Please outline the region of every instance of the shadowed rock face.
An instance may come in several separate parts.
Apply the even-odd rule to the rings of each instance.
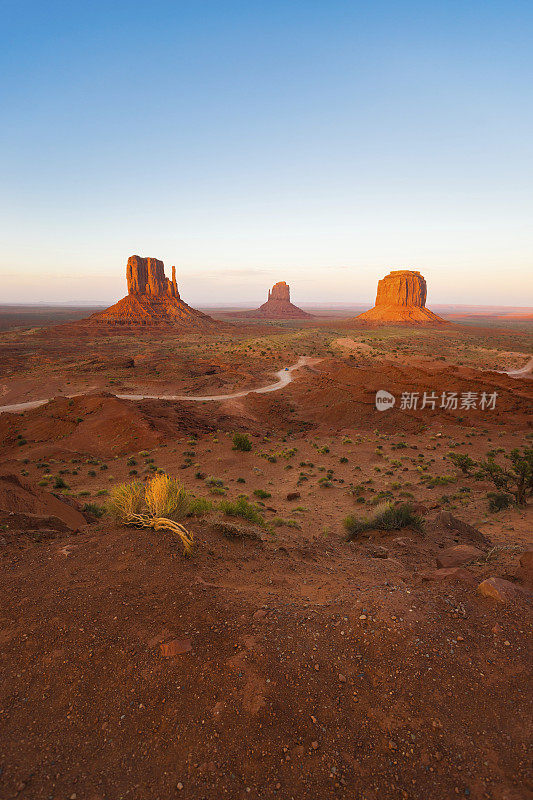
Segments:
[[[313,316],[299,308],[290,302],[290,287],[286,282],[282,281],[275,284],[268,293],[268,301],[255,310],[240,313],[239,316],[254,318],[286,319],[303,318],[310,318]]]
[[[418,271],[400,270],[391,272],[378,282],[378,286],[375,306],[368,311],[358,315],[357,319],[372,322],[395,322],[417,324],[445,324],[445,321],[425,307],[427,292],[427,287],[425,279]]]
[[[176,281],[175,266],[172,267],[172,281],[165,277],[163,262],[157,259],[148,257],[144,258],[134,254],[128,259],[126,272],[127,278],[128,294],[137,295],[149,295],[153,297],[171,297],[180,298]]]

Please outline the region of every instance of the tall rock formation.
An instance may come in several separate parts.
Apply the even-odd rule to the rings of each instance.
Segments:
[[[153,258],[145,258],[135,255],[129,257],[126,270],[128,293],[132,295],[149,295],[153,297],[172,297],[180,299],[176,281],[175,266],[172,267],[172,281],[165,277],[163,261]]]
[[[285,282],[282,281],[275,284],[269,292],[267,301],[257,309],[252,311],[240,312],[237,316],[252,318],[285,319],[312,318],[312,315],[299,308],[290,302],[290,286]]]
[[[426,281],[419,271],[404,270],[392,271],[378,282],[378,286],[375,306],[370,310],[359,315],[356,319],[364,321],[380,323],[438,324],[446,324],[444,320],[425,307],[427,292]]]
[[[92,323],[114,325],[129,325],[172,326],[186,328],[210,329],[222,325],[203,313],[187,305],[180,297],[176,280],[176,269],[172,266],[172,280],[165,276],[163,262],[155,258],[133,255],[128,258],[126,272],[128,295],[105,311],[94,314],[87,320]]]

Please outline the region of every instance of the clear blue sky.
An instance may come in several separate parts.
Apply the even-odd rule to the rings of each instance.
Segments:
[[[197,0],[166,2],[27,2],[0,2],[1,177],[0,182],[0,301],[114,301],[125,294],[125,264],[129,254],[151,255],[177,266],[181,294],[190,302],[262,301],[275,280],[288,280],[295,301],[373,301],[377,280],[393,268],[419,268],[428,280],[430,302],[533,304],[533,2],[510,0],[383,1]]]

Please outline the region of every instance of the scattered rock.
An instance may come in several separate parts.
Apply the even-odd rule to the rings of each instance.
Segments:
[[[452,582],[456,581],[468,583],[474,583],[475,579],[473,574],[467,570],[461,567],[455,567],[451,568],[442,568],[434,570],[430,570],[420,573],[420,577],[422,581],[433,581]]]
[[[484,552],[470,545],[458,545],[446,549],[436,557],[436,563],[439,568],[450,568],[457,567],[478,559],[484,556]]]
[[[165,657],[170,657],[183,654],[190,651],[192,648],[191,639],[184,639],[182,640],[176,639],[169,642],[160,644],[161,654]]]
[[[371,546],[367,548],[367,553],[373,558],[387,559],[389,555],[389,552],[387,548],[383,546]]]
[[[476,528],[461,520],[453,515],[448,511],[442,511],[437,516],[434,523],[439,527],[443,528],[458,535],[462,539],[466,541],[486,545],[491,545],[490,540]]]
[[[526,585],[533,587],[533,547],[530,547],[524,551],[520,557],[520,564],[519,575]]]
[[[523,588],[507,580],[497,577],[492,577],[485,580],[480,583],[477,590],[482,595],[497,600],[498,602],[507,603],[527,597],[530,593],[526,592]]]

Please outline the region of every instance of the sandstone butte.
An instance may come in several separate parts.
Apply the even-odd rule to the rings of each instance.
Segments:
[[[237,315],[242,317],[255,318],[284,319],[312,318],[312,315],[302,310],[290,302],[290,286],[285,282],[282,281],[275,284],[269,292],[267,301],[256,310],[241,312]]]
[[[176,269],[172,266],[172,280],[165,277],[163,261],[153,258],[134,255],[129,257],[126,269],[128,295],[106,310],[94,314],[87,320],[92,323],[114,325],[145,325],[156,326],[161,325],[187,328],[210,329],[220,324],[205,314],[189,306],[181,299],[176,282]]]
[[[395,322],[421,325],[428,324],[447,324],[444,320],[425,307],[427,292],[427,287],[425,279],[418,271],[404,270],[392,271],[378,282],[378,286],[375,307],[357,316],[357,320],[379,323]]]

